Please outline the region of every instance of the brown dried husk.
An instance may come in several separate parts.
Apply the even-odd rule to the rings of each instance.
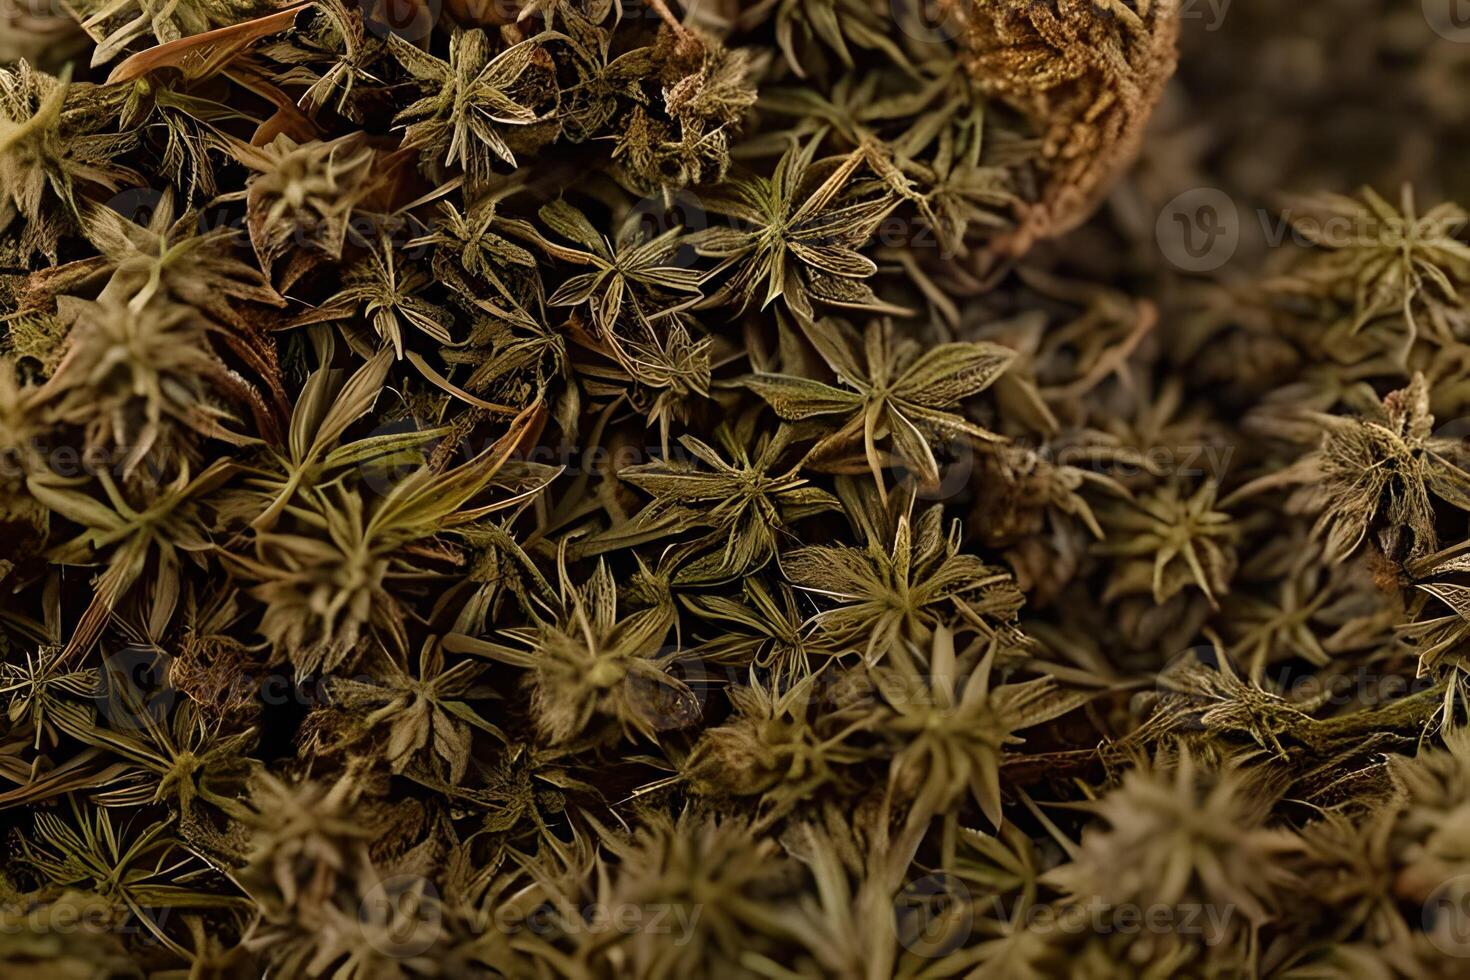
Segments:
[[[1045,178],[1039,200],[1020,206],[1016,230],[996,247],[1017,256],[1036,242],[1068,232],[1086,220],[1137,153],[1149,119],[1176,67],[1180,0],[940,0],[957,25],[966,67],[987,93],[1027,116],[1041,141],[1041,165]]]

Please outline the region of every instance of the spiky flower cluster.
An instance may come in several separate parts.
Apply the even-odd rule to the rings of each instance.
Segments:
[[[1419,3],[1142,0],[479,0],[269,3],[246,0],[0,0],[0,977],[669,978],[1455,978],[1470,970],[1470,428],[1470,195],[1465,31]]]

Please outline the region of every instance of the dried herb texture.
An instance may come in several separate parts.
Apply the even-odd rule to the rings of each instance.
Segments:
[[[664,978],[1457,978],[1470,962],[1470,744],[1465,733],[1470,609],[1470,229],[1465,228],[1468,37],[1429,3],[1134,0],[482,0],[0,3],[0,970],[5,977]]]

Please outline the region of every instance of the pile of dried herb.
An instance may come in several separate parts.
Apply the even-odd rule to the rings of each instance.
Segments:
[[[1234,0],[139,0],[0,1],[0,976],[26,978],[1051,978],[1456,978],[1470,973],[1470,216],[1470,33],[1452,2]]]

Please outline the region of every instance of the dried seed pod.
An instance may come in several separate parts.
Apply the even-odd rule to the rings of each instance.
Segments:
[[[1045,174],[1039,200],[1022,205],[1020,221],[1004,247],[1018,256],[1037,241],[1066,233],[1085,221],[1137,153],[1148,121],[1176,67],[1180,12],[1178,0],[941,0],[958,25],[963,62],[984,91],[1026,115],[1041,140],[1040,166]]]

